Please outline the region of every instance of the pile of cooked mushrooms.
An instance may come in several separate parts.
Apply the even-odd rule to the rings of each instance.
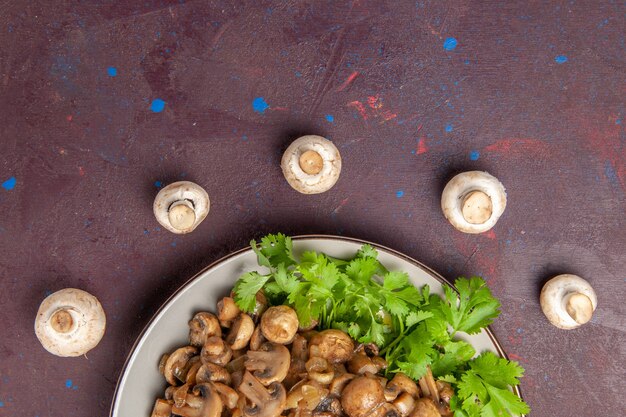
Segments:
[[[429,417],[452,416],[448,403],[454,392],[448,383],[434,380],[431,370],[417,383],[403,373],[396,373],[390,381],[380,373],[388,366],[375,345],[356,344],[346,332],[334,329],[317,331],[311,326],[302,329],[295,311],[287,306],[268,307],[263,292],[258,292],[255,313],[248,314],[241,312],[231,297],[225,297],[217,303],[217,315],[207,312],[198,312],[189,323],[189,344],[161,357],[159,369],[169,385],[163,397],[156,400],[151,417],[277,417],[282,415],[290,417]]]

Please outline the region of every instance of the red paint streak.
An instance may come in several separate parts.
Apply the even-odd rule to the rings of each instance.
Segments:
[[[71,115],[67,115],[66,118],[67,121],[71,121],[73,120],[73,116]]]
[[[367,120],[368,116],[365,108],[363,104],[359,101],[353,101],[347,104],[350,106],[355,107],[363,119],[363,120]]]
[[[383,121],[388,121],[397,117],[397,114],[391,112],[388,110],[384,110],[386,111],[381,112],[381,117],[385,120]]]
[[[333,210],[333,214],[337,214],[347,203],[349,199],[350,198],[344,198],[339,205]]]
[[[492,230],[487,231],[489,232],[484,233],[484,236],[490,239],[494,240],[496,239],[496,235],[494,231]]]
[[[342,91],[348,87],[355,79],[359,74],[359,72],[355,71],[344,81],[344,83],[343,84],[339,86],[336,90],[338,92]]]
[[[369,96],[368,99],[368,104],[370,108],[375,109],[379,109],[383,107],[382,100],[377,96]]]
[[[516,154],[532,152],[545,153],[549,151],[549,146],[542,141],[534,139],[503,139],[485,147],[484,150],[485,151],[503,154]]]
[[[524,362],[525,360],[525,359],[518,355],[514,353],[509,353],[508,355],[511,360],[514,360],[520,362]]]
[[[428,149],[425,142],[425,138],[421,137],[419,140],[416,152],[417,155],[420,155],[425,153],[429,150]]]
[[[606,127],[600,131],[587,132],[585,138],[590,151],[594,154],[601,160],[598,169],[609,181],[614,181],[614,178],[609,178],[606,174],[605,164],[608,163],[613,170],[623,190],[626,190],[626,165],[624,162],[626,159],[626,146],[620,138],[620,130],[622,129],[620,125],[615,125],[611,127]]]
[[[81,166],[78,167],[79,173],[80,176],[84,176],[85,175],[85,171],[83,167]]]

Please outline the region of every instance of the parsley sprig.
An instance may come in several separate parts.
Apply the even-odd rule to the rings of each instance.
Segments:
[[[499,315],[500,303],[492,295],[484,280],[478,277],[460,278],[455,281],[456,290],[444,284],[444,297],[431,293],[427,284],[419,290],[410,283],[408,273],[387,270],[379,261],[377,251],[369,245],[363,245],[352,259],[342,260],[318,252],[304,252],[298,259],[294,256],[291,239],[282,234],[264,236],[259,243],[253,240],[250,245],[256,254],[259,265],[267,268],[268,272],[264,274],[254,271],[243,274],[234,286],[235,300],[242,310],[250,312],[255,308],[257,291],[263,290],[272,305],[288,304],[294,308],[302,325],[307,326],[315,321],[321,329],[340,328],[360,343],[375,343],[388,363],[387,374],[402,372],[417,380],[426,374],[429,366],[434,376],[452,384],[457,394],[450,403],[456,417],[474,417],[511,416],[529,413],[529,408],[523,401],[509,390],[509,386],[518,385],[524,370],[516,363],[487,352],[477,356],[474,348],[468,343],[455,337],[460,332],[470,334],[478,333]]]

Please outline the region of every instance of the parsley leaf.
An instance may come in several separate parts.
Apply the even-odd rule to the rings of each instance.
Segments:
[[[440,309],[443,315],[455,331],[463,331],[469,334],[474,334],[480,332],[482,328],[487,327],[500,313],[499,309],[500,305],[499,301],[493,297],[484,280],[478,277],[472,277],[471,279],[461,278],[456,280],[455,285],[459,293],[458,296],[450,286],[444,286],[445,298],[440,304]]]
[[[236,303],[243,311],[252,312],[256,305],[256,295],[271,277],[270,275],[262,275],[255,271],[249,272],[242,275],[236,283],[234,289],[235,296],[234,298]]]

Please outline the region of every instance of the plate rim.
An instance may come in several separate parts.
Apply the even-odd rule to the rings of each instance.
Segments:
[[[170,302],[174,298],[190,284],[207,271],[227,260],[250,250],[250,246],[248,246],[229,253],[219,258],[203,268],[186,281],[167,298],[152,315],[136,338],[129,351],[119,374],[111,402],[109,417],[113,417],[113,412],[118,399],[118,394],[122,380],[128,368],[131,359],[139,343],[146,333],[157,317]],[[324,239],[330,240],[345,241],[361,244],[368,244],[378,250],[383,250],[408,262],[414,264],[430,273],[441,284],[448,284],[453,290],[458,292],[455,286],[451,283],[443,276],[431,268],[419,261],[403,253],[389,247],[363,239],[345,236],[321,234],[305,234],[290,237],[292,241],[297,240]],[[484,329],[489,337],[500,357],[510,360],[491,328],[491,326],[488,326]],[[521,390],[520,385],[511,387],[513,391],[520,399],[524,400]]]

